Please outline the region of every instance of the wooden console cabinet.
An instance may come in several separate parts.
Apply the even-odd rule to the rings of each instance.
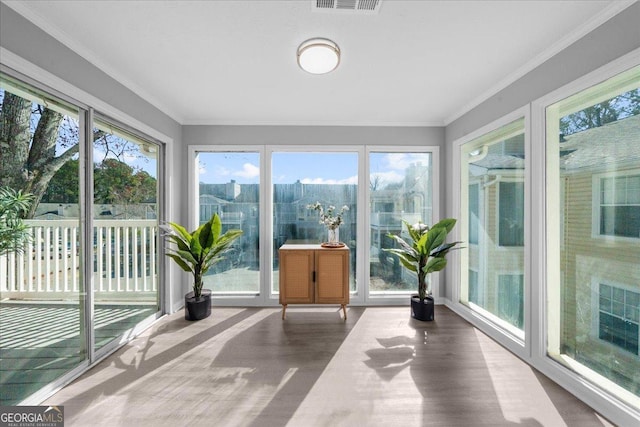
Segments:
[[[340,304],[346,321],[346,306],[349,302],[349,249],[345,246],[341,248],[324,248],[317,244],[285,244],[279,248],[279,300],[283,307],[282,316],[284,320],[287,304]]]

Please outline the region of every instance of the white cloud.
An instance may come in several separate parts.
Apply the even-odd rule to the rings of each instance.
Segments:
[[[314,178],[304,178],[299,181],[304,184],[329,184],[333,185],[352,184],[358,184],[358,176],[353,176],[347,178],[338,180],[334,179]]]
[[[408,168],[412,163],[417,163],[419,162],[425,165],[429,164],[427,160],[429,155],[428,153],[390,153],[386,155],[387,165],[389,169],[404,170]]]
[[[233,175],[236,176],[244,178],[252,178],[260,175],[260,168],[250,163],[245,163],[242,170],[233,172]]]
[[[402,182],[405,177],[404,173],[399,173],[395,171],[389,171],[387,172],[374,173],[372,177],[376,177],[379,179],[379,183],[383,186],[392,183]]]

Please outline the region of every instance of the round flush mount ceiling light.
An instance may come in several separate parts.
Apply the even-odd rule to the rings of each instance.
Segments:
[[[300,67],[307,72],[314,74],[325,74],[334,70],[338,65],[340,61],[340,50],[336,43],[330,40],[322,38],[313,38],[304,42],[298,47],[297,54],[297,60]]]

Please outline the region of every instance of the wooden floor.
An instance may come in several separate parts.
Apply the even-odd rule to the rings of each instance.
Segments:
[[[408,307],[348,308],[348,321],[342,321],[337,308],[289,308],[284,322],[278,309],[214,308],[210,318],[197,322],[185,322],[182,312],[163,318],[145,333],[42,404],[64,406],[66,426],[363,426],[598,426],[610,424],[584,404],[521,361],[443,306],[436,306],[436,321],[420,322],[410,319]]]

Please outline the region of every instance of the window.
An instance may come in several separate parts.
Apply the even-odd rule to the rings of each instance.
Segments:
[[[604,284],[599,284],[599,296],[598,313],[599,317],[598,328],[598,337],[636,355],[640,354],[639,353],[640,292],[636,292]]]
[[[499,214],[498,218],[499,226],[499,246],[524,246],[524,182],[499,182]]]
[[[350,248],[350,287],[352,292],[356,291],[355,270],[357,257],[356,248],[357,201],[358,191],[357,179],[358,175],[358,153],[350,152],[285,152],[279,151],[271,154],[273,193],[272,197],[273,229],[273,267],[272,292],[277,294],[279,285],[279,267],[278,250],[284,243],[301,242],[319,243],[327,241],[327,229],[319,220],[318,212],[307,207],[319,201],[325,209],[329,206],[335,206],[339,211],[344,205],[349,209],[343,215],[343,223],[339,228],[339,240]]]
[[[260,206],[260,166],[261,156],[259,152],[242,152],[223,151],[219,152],[197,152],[198,178],[199,224],[207,223],[214,214],[220,215],[223,226],[222,232],[232,229],[240,229],[244,232],[233,244],[231,250],[225,255],[224,259],[213,266],[203,279],[205,287],[211,289],[214,295],[239,294],[260,294],[260,258],[259,254]]]
[[[611,236],[640,238],[640,174],[602,177],[596,180],[597,186],[599,205],[599,234]]]
[[[619,74],[558,101],[546,107],[547,205],[547,352],[549,356],[585,378],[640,409],[640,378],[638,374],[638,300],[640,293],[640,187],[640,153],[637,148],[640,137],[640,112],[638,100],[640,95],[640,65]],[[593,236],[626,237],[601,239]],[[631,284],[624,288],[612,284]]]
[[[521,339],[524,337],[524,278],[522,274],[512,277],[498,274],[505,271],[524,271],[525,260],[523,248],[525,241],[525,118],[518,118],[461,144],[461,194],[460,203],[461,241],[471,243],[461,253],[461,270],[460,301],[479,313],[491,322],[495,322]]]
[[[398,257],[383,250],[394,247],[395,242],[387,235],[392,234],[408,239],[404,222],[414,224],[420,221],[426,224],[432,224],[432,153],[395,152],[369,152],[369,163],[370,249],[369,273],[370,288],[372,295],[415,291],[417,277],[402,266]]]

